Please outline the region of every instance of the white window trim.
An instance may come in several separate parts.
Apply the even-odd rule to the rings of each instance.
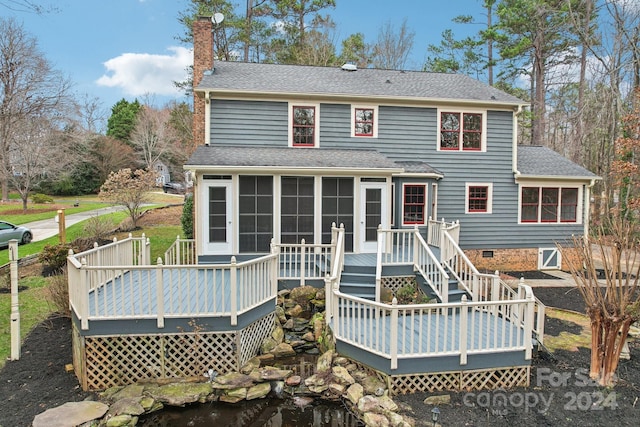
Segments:
[[[303,101],[297,102],[290,101],[288,104],[288,146],[295,148],[318,148],[320,145],[320,139],[319,135],[320,129],[320,104],[318,103],[307,102]],[[293,141],[293,106],[298,107],[315,107],[315,122],[314,143],[313,147],[294,146]]]
[[[402,227],[413,227],[417,226],[420,227],[428,225],[428,218],[427,211],[429,204],[428,191],[428,187],[427,183],[421,182],[406,182],[402,184],[402,192],[399,199],[401,206],[401,217],[400,222]],[[424,186],[425,191],[424,194],[425,199],[424,201],[423,220],[423,224],[413,223],[405,223],[405,203],[404,199],[406,186]]]
[[[379,114],[377,105],[365,105],[351,104],[351,137],[358,138],[378,138],[378,130]],[[355,130],[355,109],[372,109],[374,114],[373,121],[373,135],[356,135]]]
[[[436,147],[437,151],[447,152],[470,153],[487,152],[487,110],[467,108],[437,108],[437,130]],[[482,114],[481,150],[463,150],[460,142],[458,150],[445,150],[441,149],[441,113],[463,113]]]
[[[493,187],[493,183],[466,183],[465,190],[465,214],[476,215],[481,215],[492,214],[492,205]],[[470,187],[487,187],[487,210],[484,212],[475,212],[469,211],[469,195]]]
[[[518,182],[518,224],[525,225],[543,226],[548,225],[583,225],[584,194],[584,185],[580,184],[576,184],[572,185],[567,183],[533,181],[529,182]],[[536,222],[522,222],[522,187],[537,187],[550,188],[567,189],[578,189],[576,216],[576,222],[562,222],[560,216],[560,211],[558,211],[557,222],[541,222],[541,209],[538,210],[538,218]],[[560,210],[561,205],[559,202],[558,206],[558,210]]]

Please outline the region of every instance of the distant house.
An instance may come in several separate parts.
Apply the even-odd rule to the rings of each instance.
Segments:
[[[162,186],[167,183],[171,181],[169,167],[160,160],[154,161],[153,169],[157,172],[156,185],[158,186]]]
[[[197,177],[197,250],[200,255],[260,253],[268,252],[271,239],[283,243],[308,242],[328,243],[331,223],[345,224],[347,250],[358,254],[375,251],[377,226],[399,228],[418,227],[426,233],[429,218],[461,223],[459,244],[477,266],[488,269],[526,270],[561,267],[561,259],[554,242],[585,233],[588,227],[590,190],[597,176],[548,148],[516,145],[517,117],[525,102],[464,75],[387,70],[223,62],[213,63],[209,36],[205,30],[195,44],[194,75],[197,81],[194,126],[198,148],[185,167]]]

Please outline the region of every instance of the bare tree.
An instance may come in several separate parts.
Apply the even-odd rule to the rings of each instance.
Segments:
[[[41,182],[52,177],[55,177],[74,163],[69,144],[70,140],[64,137],[61,132],[51,128],[48,122],[44,120],[34,120],[22,123],[14,139],[13,148],[10,152],[11,165],[12,171],[8,176],[11,187],[17,191],[22,201],[23,209],[27,209],[28,198],[31,190]]]
[[[27,128],[29,123],[33,121],[48,120],[52,126],[55,118],[65,116],[71,104],[70,81],[60,73],[55,71],[39,49],[35,40],[26,34],[22,26],[13,20],[0,18],[0,181],[3,201],[8,201],[9,181],[13,173],[12,160],[10,153],[20,151],[20,146],[29,142],[19,136],[21,129]]]
[[[10,10],[21,12],[25,12],[41,14],[58,11],[57,7],[51,4],[44,4],[44,2],[37,2],[29,0],[0,0],[0,5]]]
[[[389,20],[379,29],[377,41],[373,49],[373,64],[374,68],[391,69],[404,69],[409,56],[412,50],[415,36],[415,32],[409,29],[406,17],[398,30]]]
[[[134,229],[137,225],[137,220],[141,217],[143,210],[143,205],[149,201],[148,196],[149,192],[155,184],[156,180],[156,173],[151,170],[137,170],[133,171],[127,168],[116,172],[112,172],[109,177],[101,187],[99,195],[101,198],[115,204],[125,207],[130,217]]]
[[[144,167],[149,170],[153,169],[156,162],[170,154],[173,148],[176,137],[173,127],[170,125],[171,113],[169,109],[162,109],[158,110],[145,105],[138,115],[137,121],[131,136],[131,143],[134,148],[141,157],[141,162]]]

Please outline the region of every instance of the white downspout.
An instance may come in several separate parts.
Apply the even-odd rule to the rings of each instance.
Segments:
[[[204,123],[204,145],[209,147],[211,137],[210,133],[211,123],[211,104],[210,93],[208,90],[205,94],[205,100]]]

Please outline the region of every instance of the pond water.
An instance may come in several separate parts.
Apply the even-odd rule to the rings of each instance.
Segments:
[[[358,426],[362,425],[356,417],[346,409],[341,402],[326,401],[317,399],[308,405],[302,407],[295,404],[293,399],[266,398],[253,401],[230,404],[215,402],[204,404],[198,404],[183,408],[169,408],[141,419],[138,425],[148,427],[177,427],[181,426],[192,427],[262,427],[301,427],[306,426],[313,427],[320,426],[341,427]]]

